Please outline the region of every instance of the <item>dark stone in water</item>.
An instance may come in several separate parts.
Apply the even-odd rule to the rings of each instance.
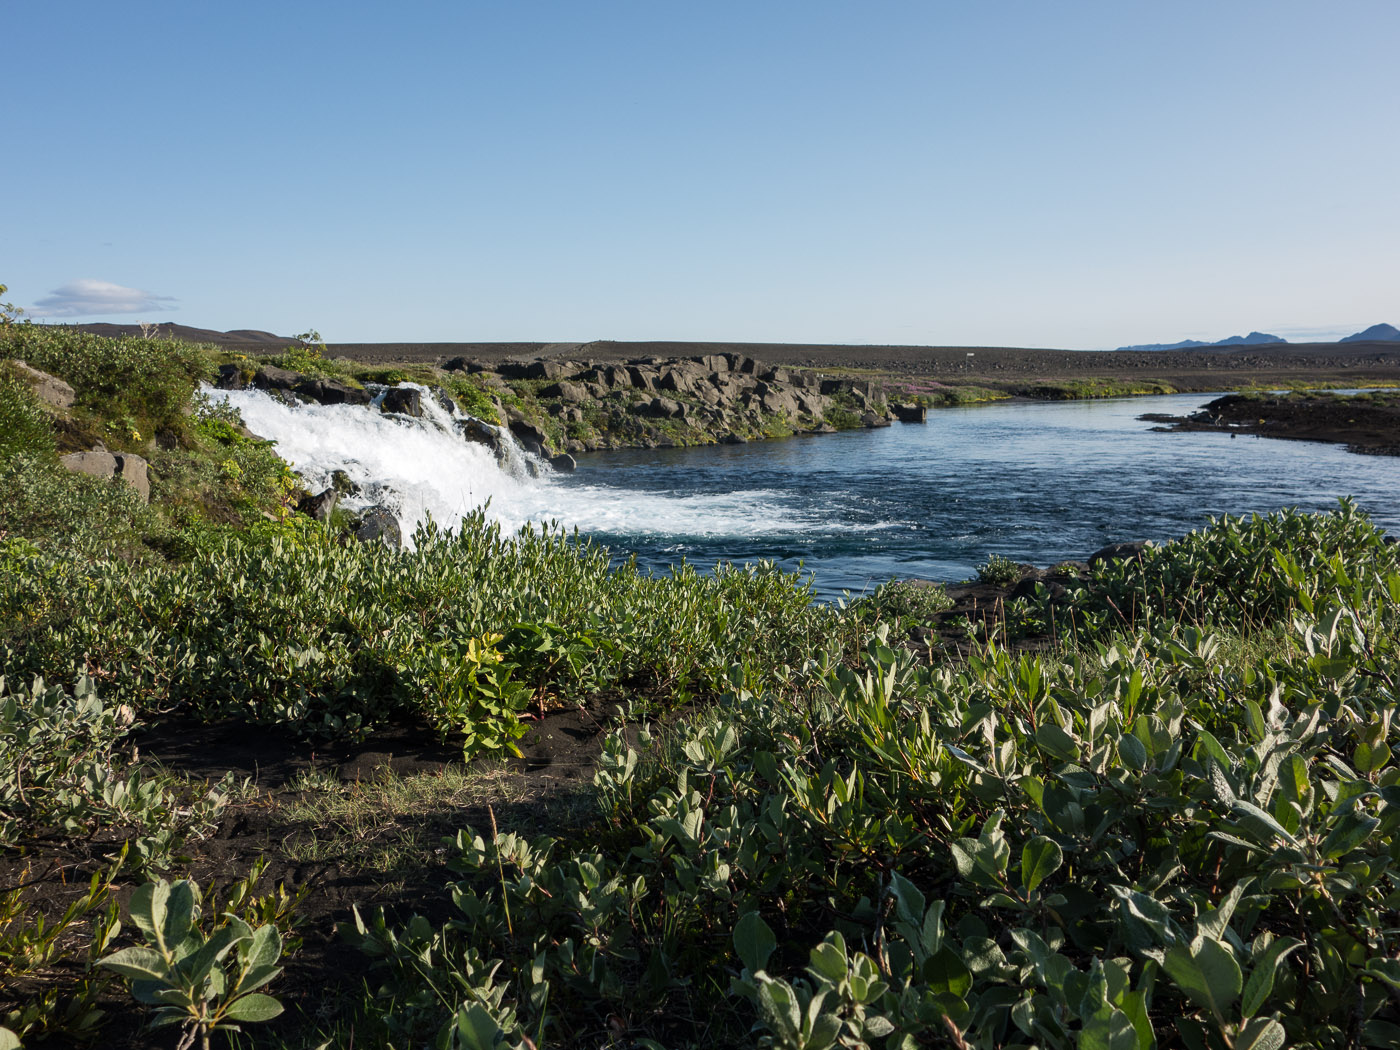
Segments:
[[[297,506],[298,511],[311,517],[320,522],[325,522],[329,520],[340,498],[340,494],[334,486],[314,495],[307,494],[300,499]]]
[[[358,495],[361,490],[359,485],[342,469],[332,471],[331,478],[331,487],[340,495]]]
[[[891,406],[896,418],[903,423],[926,423],[927,409],[923,406],[912,404],[896,404]]]
[[[368,509],[362,516],[359,522],[353,527],[352,534],[356,540],[366,543],[378,541],[391,548],[398,549],[402,546],[402,540],[400,526],[394,514],[383,506],[376,506]]]
[[[485,445],[495,451],[500,451],[500,439],[497,431],[481,421],[474,419],[470,419],[464,422],[461,430],[463,439]]]
[[[416,418],[421,417],[423,413],[421,391],[411,387],[393,387],[386,391],[381,404],[381,410],[385,412],[406,415]]]
[[[573,456],[566,453],[559,455],[550,458],[549,463],[554,470],[567,473],[576,471],[577,463]]]

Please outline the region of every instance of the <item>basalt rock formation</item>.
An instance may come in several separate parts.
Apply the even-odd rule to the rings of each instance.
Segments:
[[[686,358],[643,357],[616,363],[559,360],[511,361],[494,364],[460,357],[446,362],[446,371],[463,373],[497,403],[510,429],[527,448],[568,453],[623,447],[664,447],[725,442],[886,425],[896,415],[878,381],[816,378],[800,372],[770,366],[739,354],[713,354]],[[919,414],[910,408],[903,418],[914,419]]]

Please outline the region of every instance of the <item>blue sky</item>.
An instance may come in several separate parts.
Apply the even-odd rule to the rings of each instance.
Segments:
[[[331,341],[671,339],[1099,347],[1268,331],[1295,339],[1344,335],[1382,320],[1400,324],[1400,78],[1394,58],[1400,3],[1373,2],[878,2],[598,2],[210,3],[65,1],[6,5],[0,276],[10,299],[54,320],[170,320],[209,328],[318,329]]]

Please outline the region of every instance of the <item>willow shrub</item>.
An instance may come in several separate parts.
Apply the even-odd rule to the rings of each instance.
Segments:
[[[85,561],[49,553],[22,542],[0,544],[0,652],[10,672],[64,676],[78,657],[110,698],[145,710],[187,707],[210,717],[237,715],[257,722],[290,724],[312,735],[357,738],[388,717],[417,714],[445,731],[462,732],[471,749],[504,747],[522,731],[518,716],[526,705],[579,701],[595,690],[621,685],[651,688],[679,701],[719,686],[735,663],[755,688],[770,680],[774,669],[796,660],[836,621],[836,613],[811,604],[808,586],[769,565],[727,568],[706,576],[685,565],[661,577],[643,574],[631,563],[612,566],[607,550],[554,529],[527,529],[508,537],[476,513],[455,532],[420,529],[413,551],[339,542],[308,521],[210,533],[183,564],[142,566],[114,560]]]
[[[1265,516],[1225,517],[1168,544],[1144,548],[1141,557],[1103,563],[1067,602],[1075,615],[1073,624],[1065,623],[1070,609],[1058,610],[1061,625],[1099,636],[1124,627],[1150,626],[1155,622],[1178,622],[1244,632],[1302,613],[1311,614],[1331,599],[1361,604],[1377,591],[1379,580],[1400,570],[1400,546],[1375,527],[1353,501],[1343,499],[1335,512],[1309,515],[1289,509]],[[1040,627],[1048,626],[1051,610],[1044,604],[1039,613]]]
[[[857,669],[821,650],[781,693],[743,688],[666,739],[610,737],[595,780],[605,817],[594,834],[558,839],[463,829],[454,841],[456,918],[440,927],[420,918],[396,927],[375,914],[360,916],[347,935],[379,960],[376,996],[363,1008],[382,1045],[466,1047],[597,1044],[607,1031],[635,1046],[889,1047],[1208,1048],[1393,1045],[1400,1039],[1400,769],[1395,715],[1400,674],[1400,572],[1374,572],[1368,532],[1353,545],[1318,553],[1317,573],[1279,568],[1276,591],[1256,606],[1280,639],[1267,655],[1166,616],[1076,653],[1013,656],[990,645],[957,666],[932,667],[875,639]],[[1251,539],[1274,530],[1282,567],[1290,541],[1351,526],[1346,512],[1308,523],[1287,515],[1248,526]],[[1216,563],[1228,575],[1251,563],[1253,543],[1235,543],[1232,526],[1185,546],[1219,543],[1245,557]]]
[[[126,418],[147,438],[162,426],[178,426],[199,381],[209,373],[212,347],[167,340],[152,340],[133,337],[107,338],[58,326],[24,324],[0,327],[0,358],[16,358],[67,381],[74,387],[77,406],[107,418]]]

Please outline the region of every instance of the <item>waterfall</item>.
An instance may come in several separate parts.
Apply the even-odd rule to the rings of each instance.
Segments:
[[[513,530],[527,523],[554,523],[601,536],[701,537],[774,535],[808,531],[817,521],[796,509],[786,493],[763,488],[746,488],[744,479],[736,476],[733,490],[721,492],[643,491],[606,484],[606,472],[582,470],[578,475],[558,475],[547,463],[523,449],[506,428],[496,428],[499,452],[463,436],[470,418],[455,407],[441,406],[427,387],[401,383],[420,390],[423,415],[416,418],[380,411],[381,390],[371,406],[289,404],[261,390],[205,390],[210,398],[237,407],[250,431],[276,442],[276,450],[300,475],[313,493],[330,486],[334,471],[342,470],[361,488],[358,495],[342,499],[341,505],[353,511],[380,504],[394,511],[406,538],[427,518],[451,528],[467,513],[485,506],[487,518]]]

